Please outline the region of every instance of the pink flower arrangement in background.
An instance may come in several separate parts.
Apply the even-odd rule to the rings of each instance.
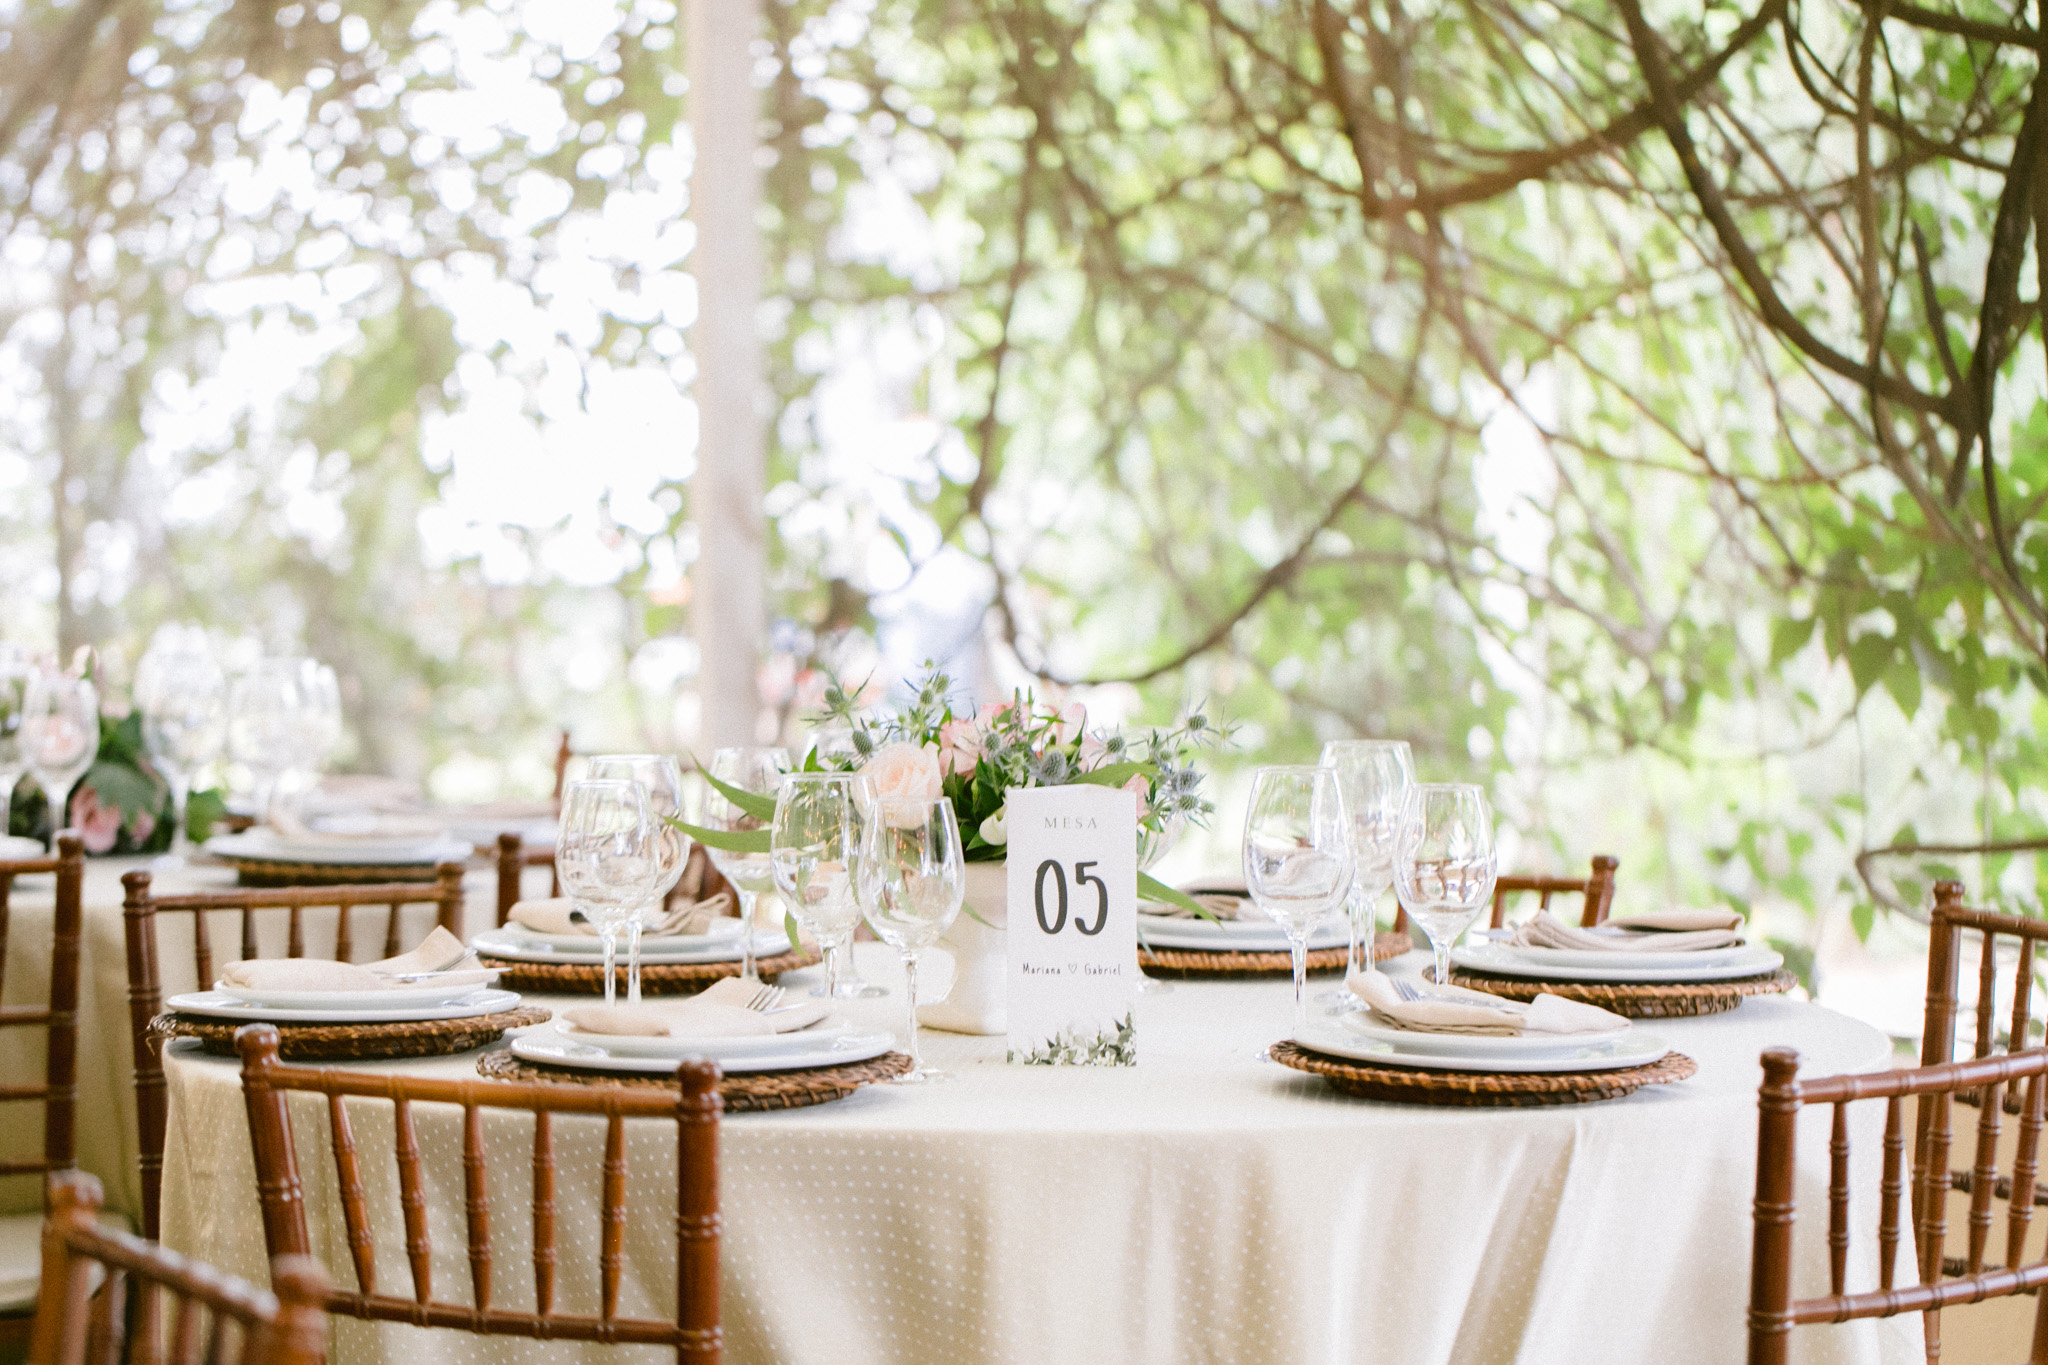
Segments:
[[[82,783],[74,792],[69,806],[69,824],[79,831],[85,851],[91,854],[101,854],[111,851],[119,837],[122,821],[122,812],[118,806],[102,805],[94,788]],[[147,817],[138,817],[138,825]],[[153,832],[154,824],[152,820],[149,827]]]

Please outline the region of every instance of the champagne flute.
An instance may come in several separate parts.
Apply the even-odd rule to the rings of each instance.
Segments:
[[[1408,788],[1396,840],[1395,870],[1397,894],[1410,919],[1422,926],[1433,947],[1435,984],[1450,984],[1450,948],[1489,903],[1497,876],[1497,860],[1490,808],[1480,787],[1460,784],[1417,784]]]
[[[1355,875],[1346,903],[1349,934],[1346,980],[1354,973],[1373,970],[1377,899],[1392,884],[1394,847],[1404,796],[1413,779],[1412,756],[1407,742],[1379,740],[1337,740],[1323,745],[1319,765],[1336,772],[1350,826]],[[1364,1006],[1347,985],[1327,993],[1324,998],[1339,1013]]]
[[[823,945],[826,962],[826,982],[810,994],[833,999],[839,997],[845,956],[862,911],[853,886],[862,830],[860,790],[864,780],[852,773],[789,773],[782,777],[771,829],[771,859],[775,881],[792,916]]]
[[[932,801],[906,800],[877,801],[867,813],[856,882],[861,911],[878,937],[898,951],[905,969],[911,1072],[895,1079],[901,1084],[951,1079],[950,1073],[924,1066],[918,1044],[916,974],[919,955],[943,934],[959,913],[964,894],[964,856],[955,812],[949,799]]]
[[[638,782],[646,792],[650,813],[655,820],[658,873],[645,908],[639,908],[625,926],[628,938],[628,1004],[639,1004],[641,999],[640,967],[641,937],[650,916],[658,920],[666,897],[684,873],[691,847],[688,837],[670,821],[683,815],[683,784],[679,767],[674,757],[663,755],[602,755],[591,760],[588,772],[592,779],[620,779]]]
[[[160,633],[138,664],[134,692],[142,716],[144,743],[153,763],[171,787],[173,802],[171,849],[152,864],[160,871],[185,867],[190,846],[186,822],[190,788],[198,769],[218,755],[225,735],[226,680],[201,631],[177,632],[168,627]]]
[[[1243,867],[1248,892],[1256,905],[1283,928],[1291,945],[1294,983],[1294,1031],[1297,1036],[1306,1028],[1305,990],[1307,939],[1316,924],[1342,904],[1353,876],[1350,834],[1336,773],[1323,767],[1263,767],[1257,770],[1243,834]]]
[[[774,888],[775,878],[770,854],[728,851],[705,845],[712,864],[736,890],[742,922],[742,980],[759,980],[754,942],[756,906],[760,893]],[[782,776],[793,768],[789,754],[785,749],[739,746],[716,749],[708,773],[727,785],[759,796],[775,796]],[[739,833],[763,828],[768,823],[748,815],[713,788],[709,790],[701,823],[707,829]]]
[[[29,679],[23,696],[20,744],[26,765],[46,797],[52,833],[66,826],[68,794],[94,763],[99,745],[99,717],[97,693],[92,681],[49,670],[40,670]]]
[[[637,782],[618,778],[571,782],[565,790],[556,861],[562,885],[588,920],[597,927],[603,946],[606,1006],[616,1002],[615,972],[618,934],[649,897],[660,874],[661,843],[645,789]]]

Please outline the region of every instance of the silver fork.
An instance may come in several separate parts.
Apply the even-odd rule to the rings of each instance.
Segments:
[[[761,984],[744,1007],[759,1012],[768,1012],[777,1008],[786,994],[786,988],[778,985]]]
[[[1406,978],[1390,976],[1388,979],[1402,1000],[1411,1003],[1420,1002],[1428,997]]]

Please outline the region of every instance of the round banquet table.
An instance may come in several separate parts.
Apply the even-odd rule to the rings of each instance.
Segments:
[[[1134,1069],[1030,1068],[1005,1064],[1002,1039],[925,1033],[927,1058],[958,1073],[952,1084],[870,1088],[829,1106],[726,1117],[721,1138],[726,1350],[734,1362],[1328,1362],[1726,1365],[1744,1352],[1760,1049],[1797,1046],[1811,1075],[1886,1066],[1890,1043],[1874,1029],[1811,1004],[1761,998],[1724,1017],[1642,1024],[1699,1061],[1696,1077],[1602,1104],[1531,1110],[1428,1108],[1352,1100],[1255,1054],[1288,1031],[1289,986],[1263,982],[1183,982],[1137,1003],[1140,1062]],[[266,1263],[237,1065],[178,1042],[169,1051],[170,1126],[165,1175],[165,1244],[260,1280]],[[673,1307],[674,1127],[647,1120],[629,1135],[631,1209],[622,1313],[665,1316]],[[337,1365],[593,1360],[641,1349],[553,1343],[336,1319]],[[561,1308],[588,1311],[596,1296],[600,1120],[568,1117],[556,1122]],[[487,1111],[496,1304],[530,1308],[530,1118]],[[420,1107],[436,1294],[467,1302],[462,1173],[456,1110]],[[350,1101],[377,1231],[380,1289],[409,1290],[386,1101]],[[300,1095],[292,1106],[314,1251],[344,1283],[352,1278],[320,1100]],[[1917,1361],[1920,1323],[1914,1318],[1798,1329],[1795,1361]],[[1826,1118],[1802,1123],[1797,1294],[1825,1292]],[[900,1024],[902,977],[887,949],[862,944],[860,968],[893,994],[846,1007],[861,1024]],[[1857,1209],[1851,1287],[1875,1286],[1874,1208]],[[1855,1158],[1875,1191],[1882,1106],[1858,1106]],[[474,1077],[474,1054],[359,1067],[447,1077]]]

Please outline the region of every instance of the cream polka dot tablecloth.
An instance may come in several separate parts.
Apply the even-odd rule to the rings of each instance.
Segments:
[[[1255,1058],[1288,1024],[1286,983],[1185,983],[1138,1003],[1140,1066],[1127,1070],[1011,1068],[999,1040],[927,1034],[927,1058],[958,1073],[950,1085],[872,1088],[832,1106],[728,1117],[722,1131],[726,1337],[730,1361],[890,1365],[895,1362],[1390,1362],[1724,1365],[1743,1356],[1760,1050],[1775,1043],[1799,1047],[1812,1074],[1885,1066],[1889,1043],[1873,1029],[1812,1005],[1765,998],[1720,1018],[1645,1024],[1700,1063],[1696,1078],[1597,1106],[1515,1111],[1416,1108],[1345,1099],[1312,1078]],[[172,1048],[164,1241],[243,1276],[262,1277],[265,1260],[237,1063]],[[665,1315],[673,1307],[673,1127],[634,1124],[624,1312]],[[671,1359],[667,1352],[537,1342],[342,1320],[336,1327],[336,1365]],[[530,1119],[505,1113],[485,1125],[491,1175],[495,1303],[530,1308]],[[586,1312],[595,1304],[599,1122],[557,1121],[560,1306]],[[458,1124],[453,1110],[421,1108],[436,1292],[468,1302]],[[378,1233],[378,1283],[391,1293],[409,1290],[386,1103],[352,1102]],[[351,1276],[320,1103],[302,1095],[293,1109],[315,1252],[346,1282]],[[1800,1329],[1795,1360],[1917,1361],[1917,1319]],[[1825,1116],[1804,1125],[1799,1293],[1825,1289]],[[848,1008],[864,1024],[898,1023],[902,980],[886,950],[864,945],[861,968],[895,994]],[[1874,1208],[1859,1208],[1852,1285],[1875,1285]],[[471,1056],[370,1066],[443,1076],[474,1076]],[[1882,1105],[1854,1130],[1874,1191]]]

